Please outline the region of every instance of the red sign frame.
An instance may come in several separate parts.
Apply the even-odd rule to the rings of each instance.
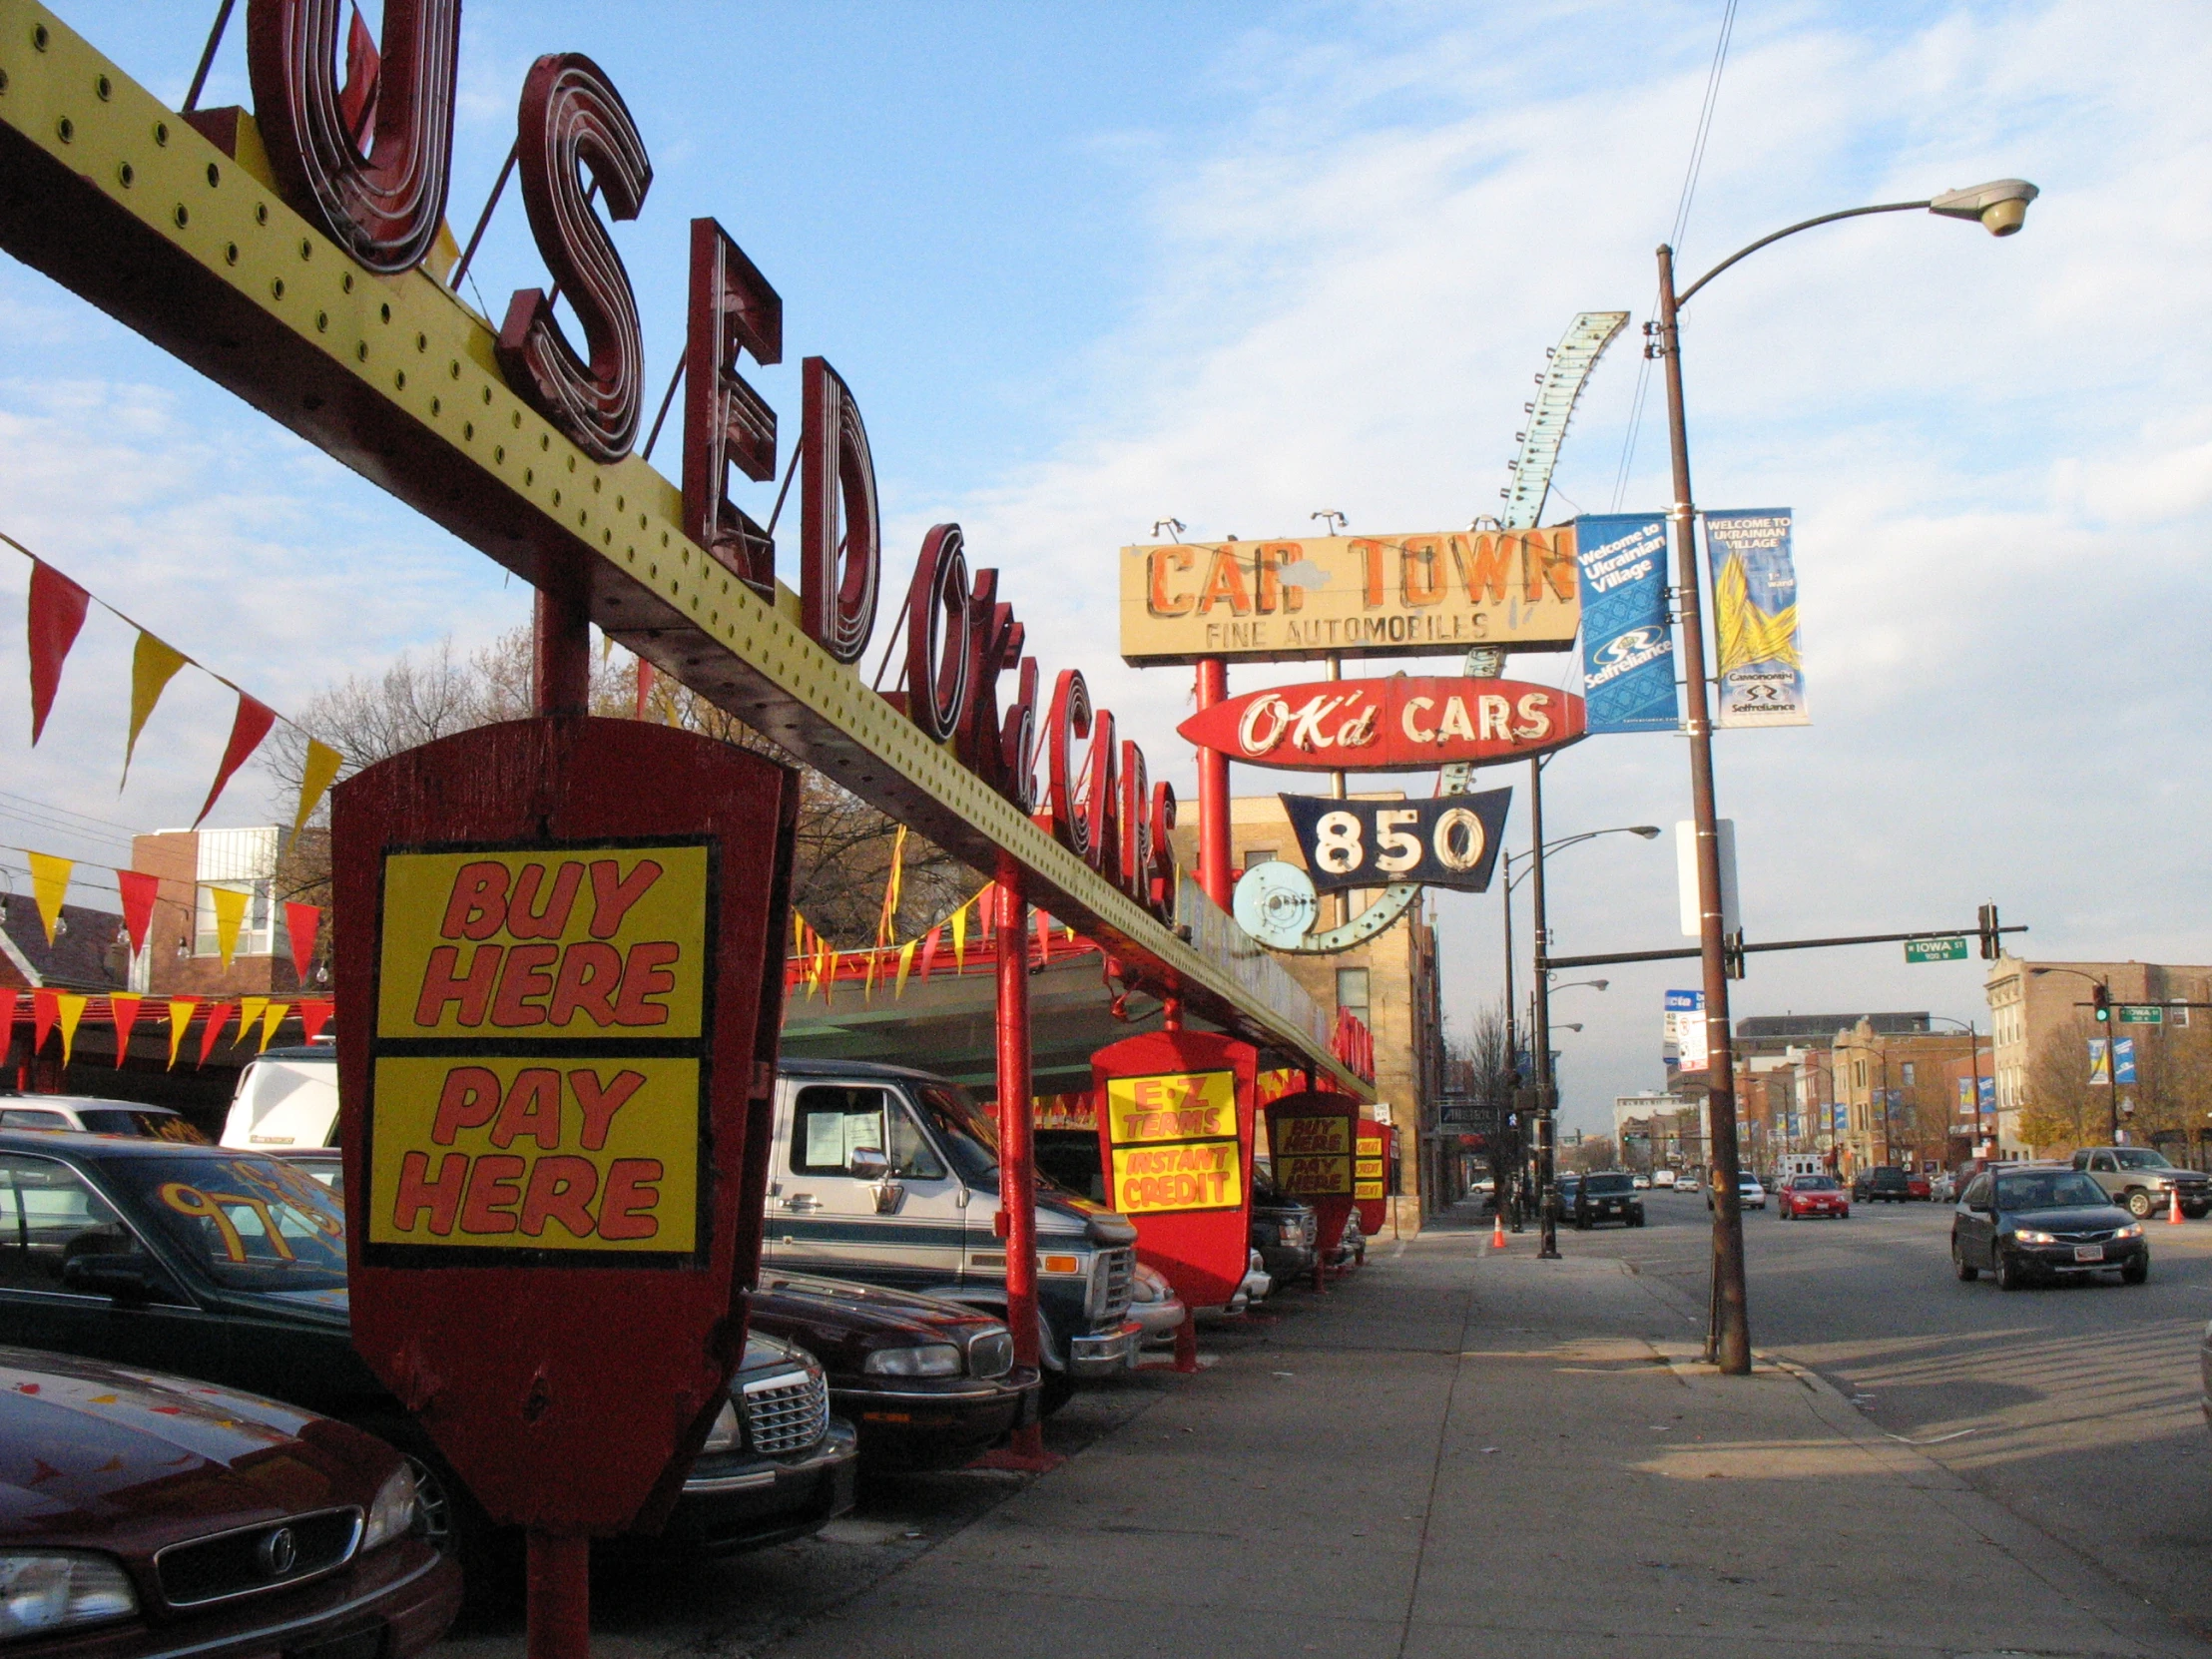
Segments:
[[[600,1535],[658,1525],[722,1403],[745,1341],[745,1295],[757,1275],[766,1186],[798,780],[789,768],[672,727],[577,717],[521,721],[464,732],[369,767],[333,792],[334,905],[353,921],[338,934],[334,963],[353,1345],[420,1421],[492,1518],[550,1535]],[[560,1180],[585,1177],[595,1124],[603,1155],[638,1124],[659,1153],[595,1189],[599,1212],[559,1222]],[[453,1079],[518,1072],[518,1058],[554,1080],[546,1097],[492,1106]],[[426,1179],[466,1179],[466,1209],[423,1220]],[[644,945],[631,944],[609,913],[623,895],[646,921]],[[610,1102],[622,1078],[647,1111],[626,1121]],[[681,865],[695,880],[676,879],[649,912],[650,885]],[[529,1204],[553,1164],[556,1176],[530,1234]],[[529,898],[498,871],[537,867]],[[561,1077],[593,1080],[572,1113]],[[507,954],[479,973],[475,951]]]
[[[1341,1244],[1345,1225],[1354,1208],[1357,1127],[1361,1114],[1357,1099],[1330,1091],[1310,1090],[1284,1096],[1266,1107],[1273,1179],[1278,1190],[1315,1208],[1317,1220],[1317,1262],[1325,1265]],[[1326,1190],[1340,1185],[1334,1165],[1342,1163],[1341,1190]]]
[[[1548,753],[1587,735],[1584,699],[1552,687],[1506,680],[1394,675],[1385,679],[1347,680],[1261,690],[1225,700],[1182,721],[1178,734],[1198,747],[1219,751],[1240,764],[1301,771],[1421,771],[1455,763],[1492,764]]]
[[[1097,1052],[1093,1058],[1093,1085],[1106,1204],[1136,1226],[1138,1259],[1163,1274],[1189,1309],[1223,1306],[1234,1294],[1248,1272],[1258,1053],[1250,1044],[1211,1033],[1164,1031],[1130,1037]],[[1234,1201],[1226,1200],[1233,1169]],[[1125,1204],[1141,1188],[1149,1195]]]

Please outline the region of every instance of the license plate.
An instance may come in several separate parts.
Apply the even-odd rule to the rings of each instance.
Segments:
[[[2073,1255],[2075,1262],[2093,1262],[2102,1261],[2105,1256],[2104,1247],[2097,1245],[2082,1245],[2074,1247]]]

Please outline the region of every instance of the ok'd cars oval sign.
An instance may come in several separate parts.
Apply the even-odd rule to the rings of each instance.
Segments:
[[[1457,763],[1487,764],[1517,759],[1563,747],[1586,734],[1583,699],[1554,688],[1497,679],[1397,677],[1340,681],[1255,692],[1227,700],[1184,721],[1177,731],[1187,740],[1245,764],[1293,770],[1340,771],[1413,771]]]

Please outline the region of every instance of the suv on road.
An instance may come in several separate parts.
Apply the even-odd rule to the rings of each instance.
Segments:
[[[2155,1149],[2137,1146],[2102,1146],[2077,1149],[2072,1156],[2071,1168],[2087,1173],[2109,1197],[2139,1220],[2168,1210],[2178,1189],[2182,1212],[2191,1219],[2202,1218],[2212,1207],[2212,1180],[2199,1171],[2177,1168]]]
[[[1859,1172],[1853,1179],[1852,1198],[1861,1203],[1882,1202],[1900,1203],[1912,1200],[1911,1179],[1905,1169],[1888,1166],[1879,1166]]]
[[[1645,1219],[1643,1202],[1636,1196],[1632,1175],[1621,1170],[1588,1173],[1579,1183],[1570,1213],[1574,1228],[1586,1231],[1604,1221],[1617,1221],[1629,1227],[1642,1227]]]

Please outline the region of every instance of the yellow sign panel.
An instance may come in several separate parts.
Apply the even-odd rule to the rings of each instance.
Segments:
[[[525,1044],[546,1039],[611,1038],[698,1039],[704,1031],[708,849],[695,843],[636,847],[544,847],[519,850],[395,853],[385,857],[376,1036],[380,1039],[475,1037]]]
[[[1121,549],[1121,655],[1132,665],[1191,662],[1207,657],[1302,661],[1336,655],[1371,657],[1443,655],[1486,644],[1522,650],[1567,650],[1580,625],[1575,529],[1570,525],[1539,529],[1129,546]]]
[[[1382,1158],[1363,1156],[1355,1161],[1355,1198],[1360,1199],[1379,1199],[1386,1196]]]
[[[1203,1073],[1109,1078],[1107,1085],[1110,1139],[1116,1147],[1145,1143],[1176,1142],[1219,1137],[1235,1138],[1238,1133],[1234,1071],[1223,1070]]]
[[[1288,1157],[1278,1155],[1275,1165],[1276,1183],[1286,1192],[1294,1196],[1341,1196],[1353,1193],[1352,1161],[1348,1157],[1303,1155]]]
[[[1124,1215],[1237,1208],[1243,1201],[1240,1148],[1236,1139],[1217,1141],[1113,1148],[1111,1206]]]
[[[1353,1120],[1343,1115],[1317,1115],[1313,1116],[1283,1116],[1272,1120],[1281,1142],[1271,1148],[1277,1157],[1319,1154],[1350,1155],[1353,1136]]]
[[[372,1064],[369,1244],[689,1254],[697,1244],[702,1062],[695,1058],[562,1059],[379,1055]]]

